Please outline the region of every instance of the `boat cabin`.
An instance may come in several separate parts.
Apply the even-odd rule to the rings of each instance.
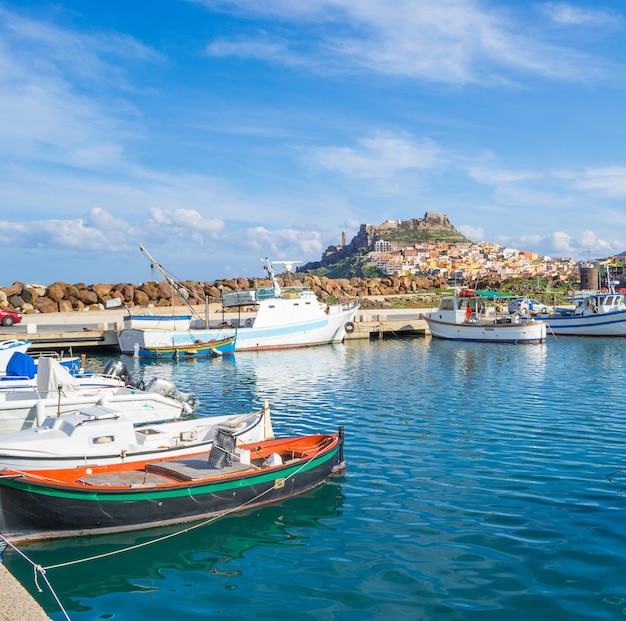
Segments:
[[[591,315],[591,314],[616,312],[626,310],[626,302],[625,295],[620,293],[606,292],[600,292],[586,296],[579,300],[574,310],[574,315],[581,316]]]

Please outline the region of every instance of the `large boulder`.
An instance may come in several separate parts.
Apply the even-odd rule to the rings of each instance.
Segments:
[[[34,305],[35,309],[42,313],[47,313],[58,312],[59,308],[59,302],[47,296],[42,296],[37,299]]]
[[[46,292],[46,295],[41,297],[46,297],[51,300],[57,303],[65,297],[65,289],[66,285],[64,283],[56,282],[49,285]]]
[[[91,285],[91,289],[97,296],[100,300],[106,300],[111,297],[111,293],[113,289],[113,285],[111,284],[98,283],[98,284]]]
[[[137,289],[134,293],[134,297],[133,301],[136,306],[146,306],[150,303],[150,298],[146,292],[141,289]]]
[[[78,299],[83,302],[86,306],[90,306],[98,303],[98,296],[95,292],[88,289],[83,289],[78,291]]]

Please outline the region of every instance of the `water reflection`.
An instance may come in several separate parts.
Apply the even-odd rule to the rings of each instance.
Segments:
[[[193,580],[192,574],[233,574],[231,560],[244,558],[257,546],[282,548],[295,546],[306,548],[309,541],[316,537],[316,531],[331,529],[326,523],[327,519],[341,516],[344,499],[339,479],[292,499],[248,512],[233,515],[157,543],[119,554],[63,567],[57,566],[123,549],[179,531],[186,527],[152,529],[128,533],[75,538],[33,544],[19,548],[30,560],[46,569],[46,575],[56,592],[63,594],[62,604],[69,610],[85,610],[80,602],[85,598],[96,598],[102,595],[164,589],[164,585],[156,585],[174,572],[185,574],[185,581]],[[47,611],[58,611],[50,592],[38,593],[33,582],[33,566],[11,548],[5,548],[2,561]]]

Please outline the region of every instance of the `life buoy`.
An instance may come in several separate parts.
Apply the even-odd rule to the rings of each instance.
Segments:
[[[608,289],[606,288],[601,288],[600,291],[600,293],[608,293]]]
[[[593,305],[592,308],[592,313],[598,313],[598,307],[597,305]]]
[[[496,304],[495,308],[496,312],[503,312],[503,306],[500,304]]]
[[[566,293],[567,296],[569,297],[573,297],[575,295],[575,291],[572,289],[568,289]]]
[[[346,333],[350,333],[354,332],[355,326],[356,325],[352,322],[350,321],[345,324],[345,329]]]

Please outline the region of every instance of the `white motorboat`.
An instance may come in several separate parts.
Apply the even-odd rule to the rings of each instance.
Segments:
[[[118,342],[122,353],[138,355],[140,350],[170,347],[190,346],[197,342],[205,342],[222,339],[227,335],[236,334],[235,352],[303,347],[342,342],[347,332],[354,331],[354,320],[359,304],[355,301],[349,303],[328,305],[317,298],[314,292],[303,287],[280,287],[271,263],[268,259],[261,259],[272,284],[269,288],[223,294],[222,303],[225,312],[252,306],[256,309],[254,316],[217,326],[191,327],[185,330],[163,329],[123,328],[118,334]]]
[[[554,313],[545,317],[549,333],[558,336],[575,336],[626,337],[626,295],[621,292],[617,292],[611,287],[599,291],[585,294],[574,295],[568,299],[576,304],[572,309],[556,309]]]
[[[122,411],[132,420],[137,423],[154,422],[176,419],[193,412],[193,396],[180,393],[168,382],[155,378],[143,389],[117,382],[104,386],[82,386],[68,371],[52,358],[40,358],[36,380],[36,385],[32,387],[18,387],[14,389],[0,390],[0,435],[40,425],[47,416],[67,413],[86,406],[100,405]]]
[[[146,459],[179,457],[210,449],[217,430],[226,430],[235,437],[238,444],[259,442],[273,438],[269,406],[266,402],[261,410],[246,414],[202,417],[161,423],[155,422],[138,425],[121,410],[100,405],[90,406],[71,413],[47,417],[40,426],[0,436],[0,468],[33,470],[95,466],[133,462]]]
[[[73,380],[83,388],[122,387],[127,384],[129,378],[110,373],[99,373],[83,369],[80,357],[63,358],[51,355],[40,355],[36,358],[26,353],[15,352],[9,361],[5,375],[0,376],[0,391],[13,391],[18,389],[33,390],[37,388],[37,374],[40,358],[51,358],[69,371]],[[48,373],[55,372],[49,369]]]
[[[423,315],[433,337],[455,340],[522,344],[533,344],[545,342],[547,325],[545,321],[537,320],[530,316],[521,316],[517,314],[511,314],[499,304],[487,305],[497,299],[495,292],[480,292],[469,290],[463,290],[457,295],[443,296],[437,310]]]

